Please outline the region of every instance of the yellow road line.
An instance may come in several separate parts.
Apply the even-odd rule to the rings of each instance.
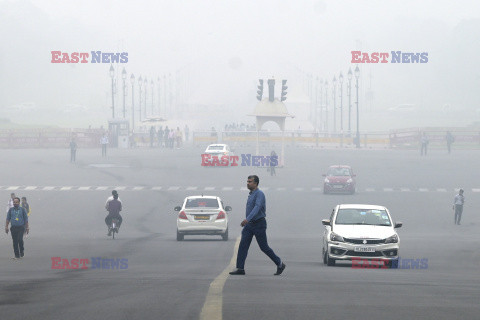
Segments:
[[[200,315],[200,320],[222,320],[223,288],[230,271],[235,267],[236,263],[236,258],[240,241],[240,237],[237,237],[235,245],[234,252],[229,264],[223,271],[220,275],[218,275],[210,285],[205,302]]]

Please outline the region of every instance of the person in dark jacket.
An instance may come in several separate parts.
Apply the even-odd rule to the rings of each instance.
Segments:
[[[28,215],[25,209],[20,206],[20,198],[16,197],[13,200],[13,207],[9,209],[6,220],[5,231],[8,235],[8,227],[11,222],[11,227],[10,229],[13,242],[13,246],[14,252],[15,257],[12,259],[18,259],[24,257],[24,243],[23,238],[24,232],[29,233]]]

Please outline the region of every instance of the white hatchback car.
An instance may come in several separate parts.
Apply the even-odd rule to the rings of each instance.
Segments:
[[[210,144],[206,149],[204,153],[206,154],[210,154],[211,156],[215,156],[219,157],[224,156],[224,155],[229,156],[233,155],[233,153],[230,149],[230,147],[226,144]]]
[[[181,208],[179,205],[173,209],[180,212],[177,219],[177,241],[183,240],[185,235],[220,235],[224,241],[228,240],[228,212],[233,209],[229,206],[224,206],[223,202],[219,197],[198,195],[186,197]]]
[[[375,205],[353,204],[340,204],[333,209],[330,219],[322,220],[322,224],[325,225],[325,231],[323,237],[323,247],[322,251],[324,263],[330,266],[334,265],[336,260],[353,260],[355,259],[380,260],[387,266],[395,266],[392,261],[398,259],[400,239],[395,229],[402,226],[401,222],[394,223],[387,208],[382,206]]]

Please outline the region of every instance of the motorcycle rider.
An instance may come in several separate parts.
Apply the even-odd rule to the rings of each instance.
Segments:
[[[116,190],[112,190],[112,197],[110,197],[107,201],[106,206],[106,210],[110,213],[106,216],[105,221],[106,225],[107,223],[108,231],[108,236],[111,236],[112,231],[110,227],[111,225],[112,219],[115,218],[118,220],[117,229],[117,234],[123,220],[120,214],[121,209],[122,211],[122,203],[119,199],[118,194]]]

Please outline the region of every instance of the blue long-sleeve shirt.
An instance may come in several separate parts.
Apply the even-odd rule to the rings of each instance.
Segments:
[[[251,221],[255,221],[261,218],[266,217],[266,201],[264,193],[258,188],[250,193],[247,200],[246,209],[246,220]]]
[[[11,222],[11,226],[24,226],[28,221],[28,216],[24,208],[20,207],[14,207],[10,208],[7,214],[7,220]]]

